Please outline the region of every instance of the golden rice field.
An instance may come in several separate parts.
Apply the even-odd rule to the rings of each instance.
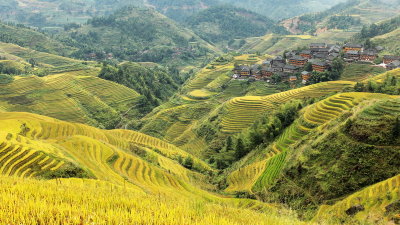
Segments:
[[[229,192],[242,191],[252,192],[254,190],[261,190],[272,184],[279,175],[281,170],[284,166],[287,152],[293,144],[297,142],[313,130],[320,129],[328,122],[338,117],[344,112],[349,110],[360,102],[367,99],[389,99],[394,97],[382,94],[356,93],[341,93],[333,96],[312,105],[303,110],[302,116],[286,129],[276,142],[272,144],[263,160],[250,164],[231,173],[228,178],[229,187],[225,190]]]
[[[364,221],[367,225],[368,223],[381,224],[390,224],[387,218],[395,218],[400,219],[400,214],[396,213],[396,211],[388,211],[386,207],[395,202],[400,198],[400,175],[396,176],[365,188],[362,190],[350,195],[344,199],[337,202],[333,205],[322,205],[320,208],[313,221],[317,222],[328,221],[337,221],[341,219],[350,217],[346,214],[346,210],[352,207],[362,205],[365,209],[358,213],[353,217],[358,221]]]
[[[16,77],[15,81],[9,84],[4,85],[0,85],[0,107],[8,111],[23,111],[32,112],[53,117],[64,120],[76,122],[93,123],[92,113],[102,111],[118,116],[118,113],[124,112],[133,106],[139,96],[137,92],[124,86],[98,78],[94,74],[98,72],[98,68],[92,70],[88,70],[69,72],[43,77],[32,76],[28,77]]]
[[[354,82],[346,81],[330,81],[308,86],[279,93],[265,96],[249,96],[233,98],[225,104],[226,113],[223,117],[222,122],[222,131],[228,133],[237,133],[248,127],[261,115],[269,110],[273,110],[276,106],[294,99],[304,99],[312,97],[320,97],[332,93],[339,92],[346,88],[354,85]]]
[[[394,69],[396,70],[392,70],[382,74],[376,76],[370,79],[363,81],[365,82],[370,81],[374,81],[380,83],[384,82],[385,78],[386,80],[387,75],[395,76],[396,77],[400,77],[400,69]]]
[[[0,54],[6,54],[15,56],[26,61],[33,59],[42,66],[47,67],[50,69],[52,68],[70,66],[76,66],[80,64],[82,65],[82,61],[64,57],[47,53],[37,51],[26,48],[13,44],[0,42]]]
[[[131,224],[141,223],[147,224],[243,224],[250,221],[254,224],[268,224],[272,222],[279,224],[292,224],[297,222],[293,217],[283,218],[276,216],[276,207],[253,200],[223,198],[205,191],[191,183],[191,177],[200,175],[181,166],[177,161],[177,157],[186,157],[190,155],[174,146],[155,138],[136,132],[125,130],[102,130],[81,124],[65,122],[48,117],[27,113],[0,113],[0,172],[13,178],[0,178],[1,187],[0,196],[2,203],[0,209],[0,222],[7,224],[58,224],[62,223]],[[85,171],[95,180],[70,178],[45,181],[26,178],[39,178],[46,174],[52,174],[56,177],[69,169],[72,165]],[[208,165],[191,155],[194,160],[194,167],[200,170],[211,170]]]
[[[197,100],[205,100],[211,97],[217,93],[215,93],[211,92],[205,89],[197,89],[199,90],[194,90],[188,93],[187,96],[192,99]]]
[[[171,180],[170,174],[180,175],[179,177],[186,181],[189,171],[181,166],[175,161],[180,157],[184,158],[191,156],[186,152],[172,145],[155,138],[137,132],[125,130],[102,130],[81,124],[69,123],[47,117],[26,113],[1,113],[0,122],[2,129],[0,133],[1,148],[0,163],[2,174],[17,175],[24,177],[33,177],[49,170],[56,170],[66,163],[72,163],[88,171],[99,179],[121,183],[125,182],[123,177],[130,178],[142,186],[147,187],[150,181],[157,186],[159,181],[150,178],[150,174],[157,173],[160,180]],[[150,157],[155,164],[163,166],[161,170],[128,153],[141,154]],[[194,160],[194,166],[200,170],[211,170],[208,165],[192,156]],[[137,174],[124,174],[135,166],[139,166],[136,172],[140,171],[140,181]],[[109,160],[115,157],[115,169],[109,166]]]
[[[202,89],[204,88],[216,79],[221,76],[221,74],[227,73],[231,71],[233,68],[233,64],[226,64],[228,65],[216,66],[215,65],[215,69],[207,69],[207,67],[198,72],[194,78],[188,81],[185,85],[185,89],[192,91],[198,89]]]
[[[293,38],[298,38],[303,40],[307,40],[315,38],[314,37],[310,35],[287,35],[284,37]]]
[[[198,199],[176,198],[164,194],[152,195],[146,194],[128,186],[114,184],[106,181],[82,179],[60,179],[47,181],[31,179],[24,179],[13,177],[0,177],[1,186],[0,195],[2,202],[0,206],[0,223],[5,224],[44,224],[48,225],[63,224],[122,224],[189,225],[195,224],[202,225],[216,224],[220,225],[261,224],[291,225],[302,224],[292,216],[282,216],[277,214],[241,208],[233,205],[215,203],[205,200]]]

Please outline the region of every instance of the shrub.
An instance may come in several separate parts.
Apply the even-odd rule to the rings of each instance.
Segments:
[[[12,76],[4,74],[0,74],[0,84],[8,84],[13,82],[14,78]]]

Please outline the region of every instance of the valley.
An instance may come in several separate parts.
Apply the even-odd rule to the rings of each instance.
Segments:
[[[81,1],[7,0],[0,3],[0,113],[0,199],[0,224],[154,224],[160,225],[205,224],[231,225],[235,224],[330,225],[398,224],[400,220],[400,54],[398,35],[400,27],[400,2],[396,0],[320,1],[291,1],[181,0],[172,2],[168,0],[101,0]]]

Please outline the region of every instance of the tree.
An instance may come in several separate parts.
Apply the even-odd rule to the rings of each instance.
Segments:
[[[183,163],[183,166],[188,169],[192,169],[193,167],[193,159],[189,156],[187,157],[186,157]]]
[[[312,72],[313,68],[312,67],[312,63],[307,62],[309,63],[305,64],[304,69],[305,71]]]
[[[363,92],[365,87],[364,88],[364,84],[360,82],[357,82],[355,86],[354,87],[355,91],[359,92]]]
[[[233,145],[233,141],[231,136],[229,136],[226,141],[225,146],[225,150],[228,151],[234,150]]]
[[[37,63],[35,59],[31,58],[28,60],[28,63],[30,63],[32,68],[34,68],[36,65],[37,67]]]
[[[392,135],[395,140],[397,140],[400,136],[400,117],[397,117],[395,121],[394,126],[392,131]]]
[[[235,155],[236,159],[239,159],[246,155],[247,153],[245,146],[242,139],[238,137],[235,149]]]

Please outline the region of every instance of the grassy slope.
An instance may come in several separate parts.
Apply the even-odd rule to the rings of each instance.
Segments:
[[[22,47],[17,45],[8,43],[0,42],[0,56],[4,57],[7,59],[19,61],[24,63],[28,63],[32,58],[38,64],[37,67],[42,69],[46,71],[46,73],[56,73],[69,71],[80,70],[88,68],[87,64],[80,60],[77,60],[53,54],[38,51],[27,48]]]
[[[14,82],[5,85],[1,85],[1,93],[0,104],[3,109],[7,111],[22,111],[33,112],[54,117],[60,119],[76,122],[82,122],[98,126],[108,127],[111,126],[120,120],[120,114],[124,113],[134,106],[139,94],[133,90],[118,84],[95,77],[97,76],[98,69],[69,72],[54,75],[50,75],[42,78],[35,76],[22,77],[16,76]],[[103,91],[105,87],[108,91]]]
[[[380,67],[375,67],[370,65],[362,64],[347,64],[341,77],[342,80],[355,81],[360,81],[368,79],[380,74],[384,73],[386,71],[384,68]]]
[[[399,154],[398,139],[393,139],[392,133],[393,125],[393,120],[400,116],[400,108],[399,96],[390,96],[378,95],[369,97],[363,93],[358,93],[364,98],[351,112],[343,114],[339,119],[319,128],[308,137],[294,143],[288,155],[284,172],[279,178],[277,184],[270,189],[281,199],[285,198],[292,207],[300,209],[317,207],[320,203],[329,204],[336,203],[342,207],[336,211],[339,218],[334,218],[344,222],[354,224],[362,224],[373,221],[376,223],[391,219],[389,215],[381,213],[383,208],[392,201],[399,199],[394,195],[386,200],[384,198],[376,202],[377,205],[371,204],[382,192],[391,195],[390,192],[395,190],[382,185],[383,190],[358,199],[351,197],[355,200],[346,204],[339,203],[342,198],[363,188],[394,176],[400,173],[397,159]],[[346,216],[344,211],[356,205],[363,205],[367,209],[357,217]],[[320,118],[325,114],[321,109],[320,115],[316,114],[315,118]],[[326,216],[321,213],[321,217],[332,215],[329,209]],[[368,219],[367,214],[376,216]],[[352,121],[347,123],[348,119]]]
[[[382,46],[385,48],[384,53],[391,54],[399,54],[400,52],[400,28],[389,33],[375,37],[371,40],[378,45]]]
[[[2,212],[0,218],[4,221],[29,223],[33,220],[51,224],[70,221],[87,221],[103,223],[103,220],[130,223],[141,221],[147,223],[155,219],[155,223],[170,224],[207,224],[211,223],[226,224],[243,224],[253,220],[249,217],[243,217],[222,215],[218,209],[237,211],[233,214],[257,215],[254,224],[268,224],[273,221],[279,221],[278,224],[291,224],[299,222],[292,218],[276,218],[275,207],[252,200],[223,198],[202,190],[198,186],[191,183],[192,178],[203,176],[196,172],[190,171],[177,163],[178,157],[188,157],[187,153],[174,146],[155,138],[136,132],[124,130],[101,130],[81,124],[69,123],[47,117],[26,113],[1,113],[0,122],[2,129],[0,133],[0,169],[3,175],[13,175],[19,177],[56,176],[74,175],[71,165],[81,169],[98,180],[67,179],[48,181],[25,180],[17,178],[3,178],[3,185],[14,184],[12,190],[0,193],[4,201],[11,201]],[[195,169],[204,171],[211,170],[208,166],[193,156]],[[50,210],[56,201],[59,207],[53,209],[51,218],[41,210]],[[64,190],[68,191],[69,195],[60,195],[60,186]],[[91,207],[86,207],[82,200],[91,202]],[[39,195],[42,203],[44,198],[48,200],[45,205],[38,202]],[[135,208],[135,215],[139,212],[141,216],[132,216],[132,208]],[[19,207],[19,213],[9,213]],[[26,200],[34,204],[23,204]],[[132,199],[140,200],[132,204]],[[20,197],[15,201],[15,195]],[[159,216],[153,214],[158,211]],[[150,218],[150,212],[154,212]],[[260,217],[265,218],[261,222]],[[73,204],[63,204],[68,202]]]
[[[33,49],[39,51],[55,54],[62,55],[67,55],[71,53],[74,49],[54,40],[43,34],[33,30],[27,28],[11,26],[0,23],[0,32],[1,34],[0,41],[3,41],[12,43],[17,44],[24,47]]]

